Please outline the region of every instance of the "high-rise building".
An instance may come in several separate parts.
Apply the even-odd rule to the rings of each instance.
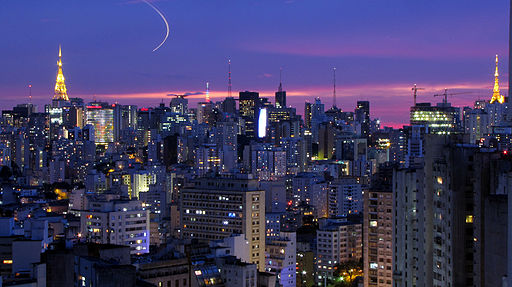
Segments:
[[[395,170],[393,184],[394,207],[393,260],[394,286],[411,286],[411,282],[417,286],[501,286],[503,276],[507,273],[505,256],[500,255],[506,248],[507,221],[506,217],[507,201],[505,194],[509,193],[509,174],[512,166],[509,158],[501,153],[488,150],[481,150],[474,145],[465,145],[466,139],[459,135],[454,136],[425,135],[425,165],[414,168]]]
[[[428,134],[450,134],[462,132],[462,127],[460,115],[460,108],[452,107],[450,103],[443,102],[433,106],[429,103],[418,103],[414,106],[410,108],[410,124],[412,125],[425,126],[428,130]]]
[[[259,188],[258,181],[249,177],[244,178],[230,177],[213,177],[209,178],[200,178],[195,181],[194,187],[181,189],[180,214],[182,228],[181,233],[183,238],[192,238],[207,241],[226,238],[234,234],[244,234],[249,244],[251,263],[257,264],[260,271],[265,270],[265,192]]]
[[[357,178],[353,177],[344,177],[332,181],[329,185],[329,190],[328,199],[329,207],[328,209],[330,217],[349,216],[349,215],[362,213],[363,205],[363,188],[361,184],[357,182]]]
[[[318,282],[323,282],[325,276],[333,280],[333,274],[337,265],[343,262],[353,261],[358,262],[362,259],[362,223],[360,218],[356,218],[349,220],[346,218],[340,218],[338,219],[324,219],[320,221],[320,227],[316,234],[317,248],[317,257],[316,268],[318,276]]]
[[[267,239],[266,244],[266,271],[277,274],[278,276],[279,286],[288,287],[296,287],[296,256],[297,252],[296,241],[296,232],[280,232],[279,238]]]
[[[106,145],[110,143],[114,142],[114,114],[112,106],[105,102],[92,102],[87,105],[87,115],[86,113],[87,120],[87,124],[94,126],[95,142],[98,145]]]
[[[239,93],[239,111],[240,115],[245,121],[245,134],[249,137],[256,137],[257,127],[259,112],[261,106],[261,102],[259,97],[259,93],[246,91]]]
[[[219,147],[215,144],[204,144],[197,149],[196,162],[196,167],[198,171],[198,176],[204,176],[210,172],[215,173],[220,173],[222,165],[221,159],[221,155],[219,149]]]
[[[355,112],[355,120],[360,128],[360,132],[359,134],[363,137],[368,138],[370,134],[370,102],[368,101],[357,101],[357,106]]]
[[[253,146],[251,158],[252,159],[251,166],[252,174],[260,180],[263,181],[276,180],[285,176],[286,176],[286,153],[283,149],[274,147],[269,145],[257,145]]]
[[[364,193],[364,220],[363,224],[364,284],[365,287],[376,286],[392,287],[393,278],[393,251],[392,247],[393,237],[393,207],[392,178],[393,166],[382,166],[372,181],[372,186],[369,191]]]
[[[234,115],[236,112],[236,102],[234,98],[232,97],[226,97],[222,103],[221,108],[222,112],[227,113]]]
[[[465,133],[469,134],[470,136],[469,142],[473,144],[477,143],[487,135],[488,135],[490,130],[489,119],[489,114],[482,109],[474,108],[475,109],[465,108],[464,111],[464,123]]]
[[[150,235],[150,220],[149,211],[144,208],[141,201],[131,201],[130,200],[90,200],[87,210],[80,211],[81,225],[81,236],[90,242],[108,244],[126,245],[131,247],[131,254],[138,254],[149,253]]]
[[[170,101],[171,112],[181,115],[186,115],[186,114],[188,110],[188,99],[186,99],[185,95],[179,95],[174,98]]]
[[[275,94],[275,107],[278,108],[285,108],[286,106],[286,91],[283,91],[282,84],[283,83],[280,83],[278,91]]]
[[[312,104],[308,102],[305,103],[304,114],[304,121],[305,127],[309,129],[311,128],[312,114]]]

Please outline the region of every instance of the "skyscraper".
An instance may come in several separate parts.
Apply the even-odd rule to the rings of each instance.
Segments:
[[[359,101],[358,100],[357,105],[355,112],[355,119],[358,124],[360,127],[360,135],[363,137],[368,138],[368,137],[370,133],[370,105],[369,101]]]
[[[240,115],[245,121],[245,132],[248,137],[256,137],[257,125],[258,118],[260,106],[260,102],[259,93],[246,91],[239,93],[239,109]]]
[[[260,271],[264,271],[265,265],[265,192],[259,189],[258,181],[250,178],[235,177],[198,178],[195,182],[195,186],[181,190],[181,222],[183,238],[192,238],[207,241],[226,238],[234,234],[244,234],[249,244],[251,263],[257,264]]]
[[[106,145],[106,144],[114,142],[114,116],[113,109],[108,103],[102,102],[91,102],[87,107],[87,124],[94,126],[95,142],[97,144],[101,144]]]
[[[365,287],[377,286],[392,287],[393,273],[392,269],[393,263],[393,251],[392,247],[393,231],[393,206],[392,181],[393,166],[382,166],[372,182],[372,186],[369,191],[364,193],[364,220],[363,224],[364,284]]]
[[[282,83],[280,83],[278,91],[275,94],[275,104],[276,108],[285,108],[286,106],[286,91],[283,91],[282,87]]]

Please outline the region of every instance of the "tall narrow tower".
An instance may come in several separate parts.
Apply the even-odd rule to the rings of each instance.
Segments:
[[[285,108],[286,106],[286,91],[283,91],[282,82],[282,67],[280,70],[280,81],[278,90],[275,94],[275,104],[276,108]]]
[[[336,67],[334,67],[333,70],[333,108],[336,108],[337,107],[336,102]]]
[[[231,73],[231,61],[229,58],[228,63],[228,97],[232,97],[232,90]]]
[[[499,82],[498,77],[499,77],[498,66],[498,55],[496,55],[496,63],[495,72],[494,76],[495,76],[494,84],[493,93],[492,97],[490,101],[491,104],[497,101],[498,102],[501,104],[502,104],[506,101],[505,100],[504,96],[500,94]]]
[[[53,100],[58,100],[69,101],[69,99],[67,93],[67,89],[65,83],[65,78],[63,74],[62,67],[62,57],[61,48],[59,45],[59,59],[57,65],[58,63],[58,71],[56,79],[55,91],[54,93]]]
[[[205,100],[208,104],[210,102],[209,87],[209,82],[206,82],[206,91]]]

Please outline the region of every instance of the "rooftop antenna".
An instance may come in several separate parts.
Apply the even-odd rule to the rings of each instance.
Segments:
[[[29,87],[29,104],[32,104],[32,94],[31,92],[32,86],[29,82],[28,89]]]
[[[232,97],[232,90],[231,73],[231,61],[229,58],[228,63],[228,97]]]
[[[334,67],[333,70],[333,87],[334,85],[333,90],[333,107],[336,107],[336,67]]]
[[[279,83],[280,82],[278,90],[280,92],[282,92],[282,66],[280,69],[280,79]]]
[[[206,82],[206,93],[205,98],[207,103],[211,102],[210,101],[209,90],[209,82]]]

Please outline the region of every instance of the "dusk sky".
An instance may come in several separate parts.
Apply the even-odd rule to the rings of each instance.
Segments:
[[[157,52],[151,52],[165,36],[165,26],[159,15],[146,4],[137,0],[3,0],[0,12],[0,30],[2,38],[0,49],[0,109],[6,109],[28,100],[28,84],[32,83],[33,102],[37,104],[40,111],[53,95],[59,43],[63,50],[63,68],[69,96],[143,106],[153,106],[164,100],[167,105],[170,99],[166,94],[204,91],[206,81],[210,82],[212,99],[217,100],[227,95],[227,60],[232,59],[233,96],[243,90],[258,91],[272,100],[279,83],[279,68],[283,67],[283,84],[289,95],[288,101],[302,115],[305,101],[320,97],[327,107],[332,106],[332,68],[337,67],[337,104],[344,110],[353,110],[357,100],[371,100],[372,116],[380,118],[384,124],[408,123],[408,110],[412,102],[411,88],[414,83],[428,90],[421,91],[418,101],[440,101],[432,96],[447,87],[453,92],[469,91],[451,98],[453,105],[467,105],[479,98],[491,99],[495,53],[500,55],[500,80],[503,95],[507,92],[507,66],[509,0],[484,1],[458,0],[315,0],[162,0],[153,2],[167,18],[171,31],[167,41]],[[198,99],[191,98],[192,107]]]

